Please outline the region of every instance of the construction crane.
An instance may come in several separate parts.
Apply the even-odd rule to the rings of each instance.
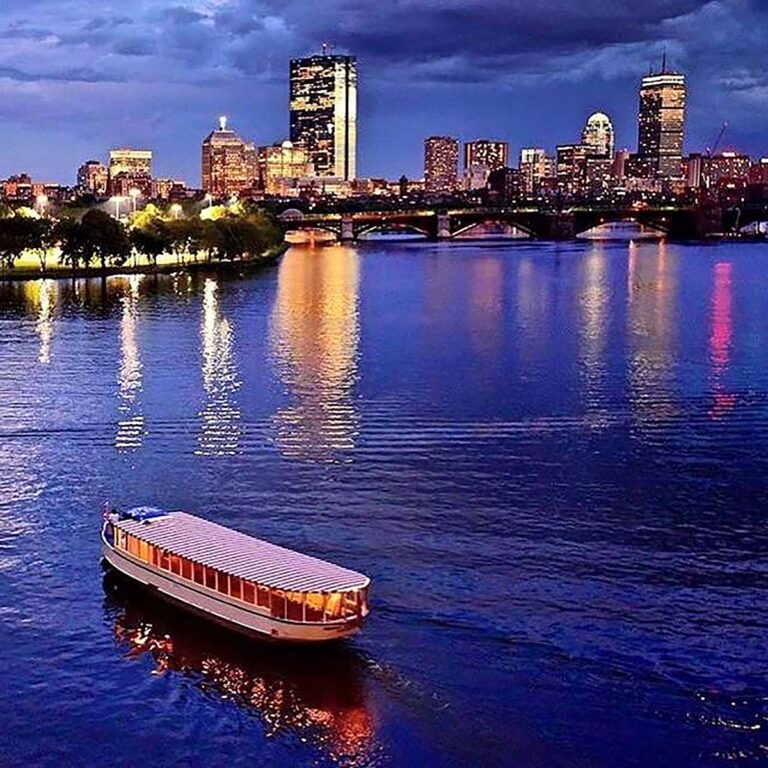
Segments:
[[[712,147],[707,149],[706,154],[707,158],[712,158],[716,152],[719,147],[726,132],[730,124],[726,121],[723,123],[718,135]]]
[[[729,126],[728,122],[724,120],[717,137],[711,148],[707,148],[704,157],[702,164],[700,186],[705,189],[709,189],[711,183],[710,174],[710,162],[718,149]]]

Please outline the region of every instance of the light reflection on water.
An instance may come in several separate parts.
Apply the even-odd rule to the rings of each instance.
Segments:
[[[290,249],[281,265],[271,324],[271,342],[274,367],[286,389],[290,404],[279,409],[273,419],[276,446],[285,456],[320,461],[339,461],[355,447],[358,423],[353,390],[357,376],[359,333],[359,256],[353,248],[334,246],[317,251],[310,249]]]
[[[118,646],[129,659],[149,659],[149,673],[154,676],[175,674],[190,678],[205,696],[233,702],[259,718],[269,739],[297,737],[328,757],[332,763],[351,768],[381,764],[382,748],[376,733],[376,716],[366,688],[364,661],[353,649],[342,645],[304,649],[245,639],[208,625],[142,593],[116,574],[109,572],[105,575],[106,609]]]
[[[203,385],[206,397],[205,404],[200,414],[201,428],[198,453],[202,455],[216,455],[223,456],[237,454],[242,433],[241,414],[237,399],[241,383],[236,360],[234,328],[228,319],[222,315],[219,303],[219,287],[215,278],[210,277],[205,280],[203,291],[201,331],[201,369]]]
[[[0,663],[0,720],[11,735],[9,765],[73,764],[86,753],[101,764],[130,766],[135,754],[163,765],[171,754],[189,764],[312,766],[360,765],[669,767],[761,764],[768,725],[763,664],[768,633],[764,619],[768,434],[768,305],[763,247],[609,243],[476,245],[407,244],[289,251],[278,268],[244,279],[213,275],[0,285]],[[129,600],[104,606],[95,532],[103,499],[187,507],[217,521],[368,572],[373,576],[373,612],[367,630],[347,643],[335,670],[210,636],[203,625]]]
[[[677,292],[677,260],[669,256],[667,244],[662,240],[654,250],[641,249],[634,243],[630,243],[628,261],[628,294],[627,337],[629,348],[629,396],[637,426],[641,429],[651,428],[663,421],[672,418],[678,413],[674,388],[674,368],[677,362],[678,320],[675,299]]]
[[[125,279],[124,293],[120,300],[121,306],[120,339],[120,368],[118,374],[118,409],[119,413],[115,443],[118,450],[125,451],[135,450],[141,447],[145,434],[145,425],[141,402],[141,393],[143,378],[143,369],[137,336],[138,332],[139,298],[142,275],[132,275]],[[117,286],[117,280],[112,283]]]

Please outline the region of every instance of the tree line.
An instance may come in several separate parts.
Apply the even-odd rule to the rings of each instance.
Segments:
[[[282,243],[282,234],[269,215],[257,209],[240,215],[227,214],[215,219],[203,220],[196,218],[167,219],[152,212],[144,212],[127,226],[100,209],[91,209],[80,218],[62,218],[58,220],[16,214],[0,218],[0,266],[12,270],[24,252],[34,254],[40,261],[41,272],[45,270],[49,253],[56,247],[59,263],[75,271],[97,265],[103,269],[125,265],[134,255],[144,258],[155,266],[162,254],[173,254],[182,265],[189,259],[208,261],[232,261],[256,258]]]

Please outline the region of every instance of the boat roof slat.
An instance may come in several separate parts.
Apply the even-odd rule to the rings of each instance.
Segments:
[[[268,587],[289,591],[310,592],[338,592],[367,586],[370,580],[364,575],[328,562],[263,541],[184,512],[172,512],[148,521],[124,519],[116,523],[117,527],[149,543],[195,562]]]

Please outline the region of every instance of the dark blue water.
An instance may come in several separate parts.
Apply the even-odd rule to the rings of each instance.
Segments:
[[[0,762],[4,766],[141,765],[222,766],[749,766],[768,763],[768,602],[768,249],[765,245],[477,244],[442,246],[407,244],[289,251],[279,266],[253,275],[111,279],[107,284],[36,282],[0,286]],[[340,648],[288,650],[232,637],[160,605],[101,570],[97,540],[103,500],[181,508],[368,573],[373,577],[373,612],[365,632]]]

